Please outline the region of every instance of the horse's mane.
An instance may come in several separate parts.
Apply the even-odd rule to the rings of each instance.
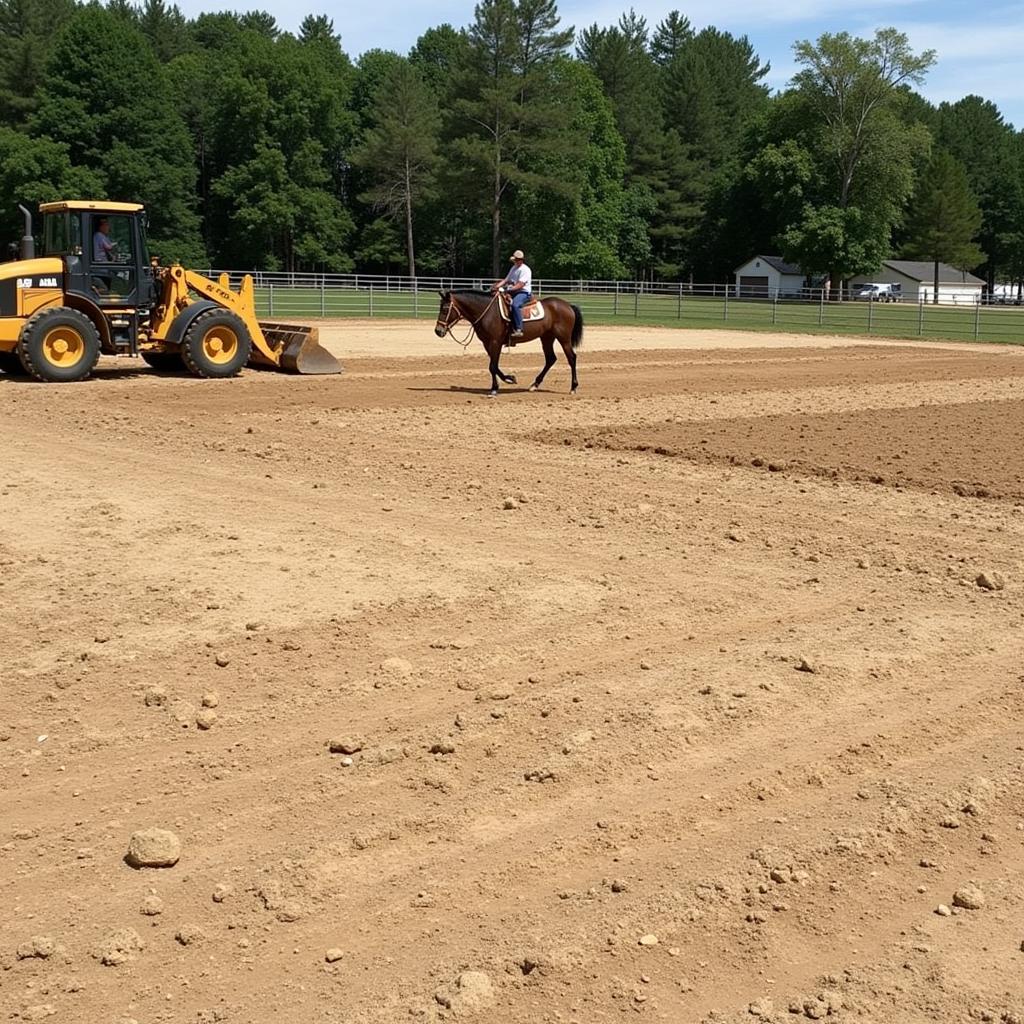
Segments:
[[[470,295],[478,297],[483,297],[490,298],[493,293],[487,289],[481,289],[463,288],[461,289],[453,289],[450,294],[459,295]]]

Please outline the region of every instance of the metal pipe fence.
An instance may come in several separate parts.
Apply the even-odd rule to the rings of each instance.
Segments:
[[[918,337],[1024,343],[1024,305],[1017,305],[1010,293],[988,296],[967,292],[941,297],[940,304],[905,295],[897,300],[858,296],[857,287],[838,293],[819,288],[782,291],[744,287],[733,283],[645,282],[537,279],[533,291],[540,298],[557,295],[582,307],[587,323],[630,323],[650,325],[851,334],[898,338]],[[276,320],[330,318],[435,318],[439,310],[439,292],[463,289],[488,289],[491,278],[411,277],[392,275],[286,273],[253,272],[258,315]],[[245,271],[226,271],[233,287],[237,287]]]

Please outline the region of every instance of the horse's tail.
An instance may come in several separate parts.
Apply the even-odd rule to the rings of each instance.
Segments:
[[[582,348],[584,324],[582,310],[577,305],[571,305],[575,318],[571,336],[571,346],[574,353],[577,349]]]

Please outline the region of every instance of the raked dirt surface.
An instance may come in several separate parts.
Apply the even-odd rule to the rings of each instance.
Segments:
[[[56,388],[0,377],[0,1020],[96,1024],[386,1024],[446,1021],[491,1024],[825,1020],[877,1024],[1024,1023],[1024,349],[872,343],[790,336],[587,328],[575,398],[561,358],[542,393],[526,393],[540,352],[518,349],[504,360],[522,384],[489,401],[484,353],[435,340],[429,324],[324,324],[322,337],[347,365],[342,377],[300,379],[252,370],[229,382],[199,381],[105,360],[91,382]]]

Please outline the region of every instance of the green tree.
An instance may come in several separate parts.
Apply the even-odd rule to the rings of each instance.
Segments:
[[[427,83],[437,96],[440,104],[445,105],[452,94],[455,73],[466,59],[468,44],[467,33],[455,29],[449,24],[445,24],[426,30],[420,37],[410,52],[409,59],[420,71]]]
[[[332,46],[340,47],[341,39],[340,35],[336,34],[333,21],[326,15],[314,15],[310,14],[305,17],[300,25],[299,40],[304,43],[317,42],[326,43]]]
[[[94,170],[107,198],[143,202],[149,210],[153,248],[162,257],[203,261],[195,207],[195,169],[189,135],[180,114],[167,99],[173,92],[166,72],[139,31],[122,18],[97,6],[82,7],[57,34],[39,89],[39,106],[31,122],[32,132],[66,145],[72,165]]]
[[[509,219],[521,244],[527,251],[532,265],[543,268],[546,275],[569,277],[618,278],[624,270],[618,251],[625,210],[624,188],[625,148],[616,126],[609,101],[602,94],[600,82],[588,68],[563,56],[556,61],[553,71],[566,93],[570,118],[569,130],[583,140],[583,151],[558,158],[547,168],[570,188],[555,190],[520,186],[512,200]]]
[[[963,269],[979,265],[986,257],[974,241],[982,226],[982,213],[970,188],[966,169],[947,151],[938,148],[921,180],[910,210],[907,227],[909,236],[904,252],[912,258],[931,260],[934,265],[933,303],[939,302],[939,264],[944,263]]]
[[[348,108],[353,70],[335,40],[300,41],[285,33],[274,39],[264,32],[240,28],[224,49],[210,51],[211,62],[208,160],[211,200],[208,219],[212,247],[220,264],[262,268],[349,270],[353,264],[348,246],[355,225],[343,199],[354,124]]]
[[[580,150],[580,138],[569,130],[565,90],[552,71],[555,58],[565,50],[572,38],[572,29],[561,30],[554,0],[480,0],[468,35],[469,45],[456,88],[458,97],[454,106],[453,128],[457,134],[453,148],[457,159],[463,163],[462,193],[485,209],[491,222],[490,269],[497,276],[502,265],[502,208],[508,192],[513,186],[569,192],[567,185],[546,169],[557,159]]]
[[[667,124],[677,130],[683,143],[689,147],[691,158],[704,167],[709,174],[736,154],[746,124],[763,111],[767,103],[768,90],[762,83],[771,66],[762,63],[746,36],[738,38],[708,27],[681,47],[675,59],[665,66],[663,78],[664,100]]]
[[[991,288],[1004,268],[1008,255],[1004,245],[1008,225],[1014,221],[1023,186],[1016,154],[1017,145],[1014,131],[1005,121],[995,104],[973,95],[952,104],[942,103],[936,112],[935,129],[936,143],[957,159],[966,172],[969,183],[982,211],[982,223],[977,241],[988,257],[981,269]]]
[[[32,210],[39,203],[69,198],[102,196],[104,185],[99,175],[92,171],[72,164],[67,146],[45,138],[36,138],[7,127],[0,127],[0,238],[7,240],[21,237],[22,231],[20,214],[17,209],[19,202]]]
[[[39,87],[54,40],[60,29],[76,10],[75,0],[0,0],[0,123],[8,125],[23,125],[36,107]]]
[[[646,21],[631,10],[609,29],[594,25],[582,32],[577,45],[577,56],[596,73],[614,110],[617,126],[626,146],[626,188],[634,203],[629,232],[622,237],[622,261],[639,277],[657,273],[663,276],[677,276],[688,263],[689,246],[700,211],[701,178],[676,129],[666,128],[659,87],[659,73],[650,52]],[[646,220],[647,245],[637,245],[636,230],[639,225],[636,212],[652,200],[656,212]],[[647,252],[648,262],[641,267],[636,261],[640,252]]]
[[[429,89],[415,66],[403,59],[386,73],[371,103],[368,113],[370,128],[365,132],[361,144],[352,154],[353,162],[367,171],[373,184],[360,198],[371,203],[374,209],[404,224],[405,246],[409,276],[416,276],[414,229],[414,211],[433,190],[438,162],[438,135],[441,123],[436,97]]]
[[[899,222],[905,202],[913,187],[914,162],[927,145],[928,131],[900,120],[899,109],[900,88],[922,82],[935,57],[934,51],[914,54],[905,35],[893,29],[881,29],[869,41],[843,33],[822,35],[815,44],[803,40],[793,46],[799,70],[794,79],[796,102],[786,105],[786,115],[798,121],[798,139],[817,167],[822,188],[784,235],[787,254],[809,270],[827,270],[834,288],[849,274],[877,269],[877,254],[888,251],[893,226]],[[829,244],[836,246],[831,259],[827,256]]]
[[[695,37],[689,19],[681,15],[678,10],[673,10],[656,27],[650,43],[650,51],[655,63],[663,67],[670,65],[677,57],[681,56],[684,49]]]
[[[166,0],[143,0],[137,15],[137,26],[148,39],[158,59],[164,64],[189,48],[190,42],[186,29],[186,20],[176,4],[167,5]]]

